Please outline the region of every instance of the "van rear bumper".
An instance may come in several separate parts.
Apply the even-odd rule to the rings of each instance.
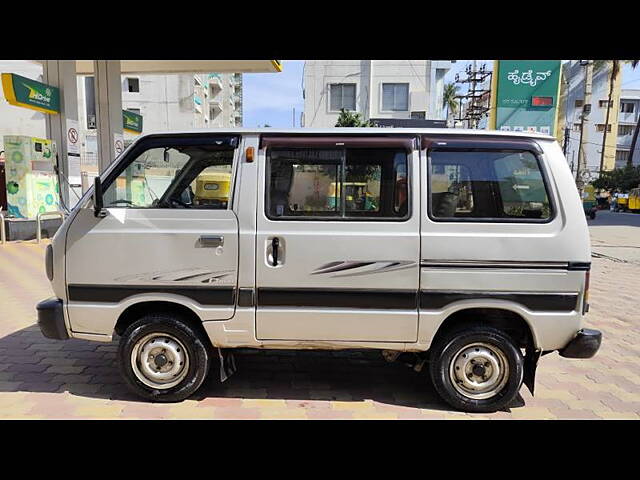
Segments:
[[[65,340],[69,338],[64,319],[63,308],[63,301],[57,298],[53,297],[40,302],[36,305],[38,321],[38,325],[43,335],[48,338],[61,340]]]
[[[581,329],[577,334],[564,348],[559,351],[560,355],[567,358],[590,358],[594,356],[600,348],[602,336],[601,332],[597,330],[587,329]]]

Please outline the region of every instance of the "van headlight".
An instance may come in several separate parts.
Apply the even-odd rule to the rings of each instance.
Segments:
[[[45,265],[47,278],[51,281],[53,281],[53,249],[51,244],[49,244],[46,249],[45,258]]]

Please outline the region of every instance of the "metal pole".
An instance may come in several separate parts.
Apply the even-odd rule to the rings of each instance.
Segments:
[[[5,219],[3,212],[2,214],[2,209],[0,206],[0,243],[5,245],[6,241]]]

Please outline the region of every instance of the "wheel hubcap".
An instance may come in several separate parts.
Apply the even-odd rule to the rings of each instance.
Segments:
[[[189,366],[189,358],[184,346],[178,339],[171,335],[163,333],[154,333],[144,337],[135,344],[131,356],[131,364],[136,377],[147,386],[158,389],[168,389],[178,384],[186,376]]]
[[[489,398],[500,392],[507,382],[509,375],[509,367],[505,354],[498,347],[485,343],[474,343],[463,347],[453,356],[449,371],[450,379],[455,389],[464,396],[476,400]]]

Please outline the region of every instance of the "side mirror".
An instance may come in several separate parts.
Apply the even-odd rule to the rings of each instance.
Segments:
[[[94,213],[95,217],[104,217],[103,204],[103,194],[101,182],[100,177],[96,176],[94,179]]]

